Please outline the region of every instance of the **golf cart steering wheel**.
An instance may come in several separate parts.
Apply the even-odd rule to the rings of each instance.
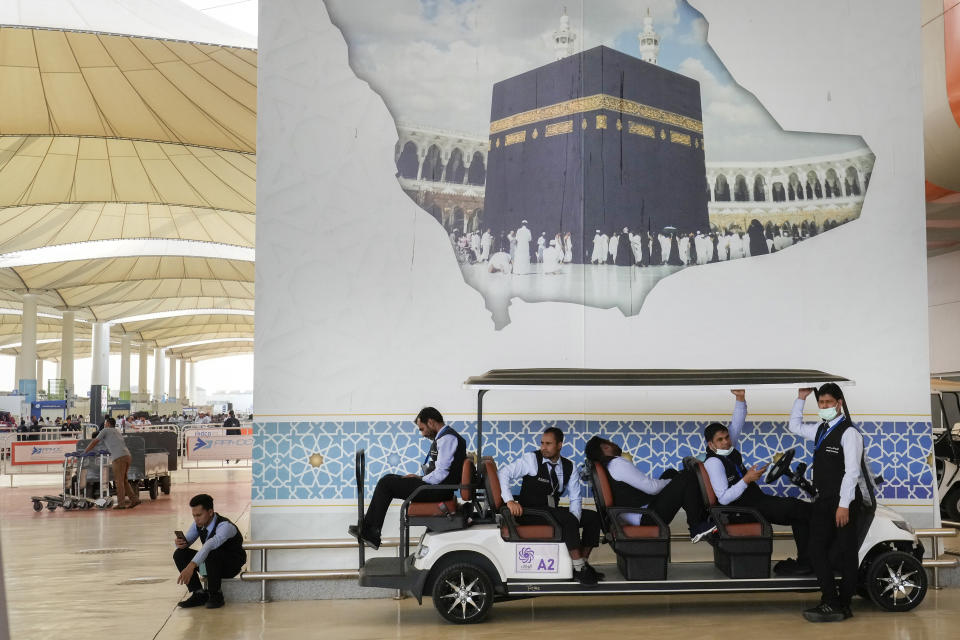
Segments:
[[[796,447],[785,452],[776,455],[767,472],[765,478],[765,483],[770,484],[774,483],[782,476],[790,471],[790,465],[794,458],[796,453]]]

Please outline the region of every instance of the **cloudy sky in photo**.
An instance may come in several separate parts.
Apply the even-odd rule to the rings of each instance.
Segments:
[[[859,136],[784,132],[753,95],[739,86],[707,43],[708,26],[701,14],[682,0],[597,0],[591,1],[543,0],[325,0],[330,16],[347,39],[352,69],[383,96],[396,121],[454,130],[485,136],[489,126],[491,91],[494,83],[554,61],[552,38],[565,5],[580,49],[604,45],[639,58],[637,34],[643,29],[643,17],[648,7],[654,18],[654,27],[661,37],[659,65],[700,81],[708,161],[775,161],[838,153],[866,147]]]

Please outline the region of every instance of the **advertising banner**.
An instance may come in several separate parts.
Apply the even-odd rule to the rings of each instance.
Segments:
[[[75,452],[77,440],[52,440],[44,441],[13,442],[11,449],[11,465],[44,464],[58,464],[63,462],[65,453]]]
[[[253,435],[226,436],[216,435],[212,437],[191,434],[187,438],[187,457],[191,460],[216,460],[239,459],[251,459],[254,440]]]

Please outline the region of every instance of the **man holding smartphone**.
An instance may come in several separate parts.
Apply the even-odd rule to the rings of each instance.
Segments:
[[[191,593],[190,597],[178,603],[180,607],[188,608],[204,605],[208,608],[218,608],[224,605],[224,598],[220,588],[222,579],[235,577],[246,562],[246,553],[243,549],[243,538],[237,528],[230,520],[214,511],[213,498],[205,493],[193,497],[189,502],[194,522],[184,536],[182,531],[175,531],[175,544],[177,548],[172,557],[179,571],[178,584],[186,584]],[[201,564],[205,565],[208,587],[206,592],[202,587],[197,570]],[[199,552],[189,547],[199,538],[202,544]]]

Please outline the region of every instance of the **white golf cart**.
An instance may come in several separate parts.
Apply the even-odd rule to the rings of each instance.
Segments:
[[[700,461],[690,458],[683,463],[699,470],[703,497],[720,529],[713,540],[714,562],[670,562],[670,527],[650,511],[614,505],[604,467],[587,465],[606,541],[618,557],[616,565],[597,565],[607,578],[595,586],[585,586],[572,579],[572,562],[560,537],[560,529],[547,512],[525,509],[525,514],[539,515],[549,524],[527,525],[518,523],[503,504],[494,460],[483,457],[482,408],[484,394],[495,389],[526,390],[605,390],[735,388],[785,388],[812,387],[828,382],[850,386],[851,380],[813,370],[627,370],[525,369],[495,370],[468,379],[463,386],[478,391],[477,454],[480,464],[479,477],[469,459],[464,464],[461,484],[444,487],[459,493],[460,501],[418,502],[416,492],[401,506],[401,543],[399,557],[364,559],[364,543],[359,543],[359,585],[405,590],[422,603],[423,594],[430,595],[439,614],[452,623],[475,623],[486,619],[494,602],[541,595],[595,595],[657,593],[817,591],[816,578],[771,576],[772,527],[756,511],[716,505]],[[909,524],[893,510],[874,504],[860,525],[861,594],[888,611],[906,611],[920,604],[926,592],[927,577],[921,563],[923,549]],[[804,479],[805,464],[790,470],[794,450],[776,456],[765,479],[770,483],[785,475],[808,493],[813,487]],[[357,451],[358,523],[364,518],[364,451]],[[427,527],[414,551],[410,553],[410,526]],[[642,514],[641,525],[628,525],[622,517],[628,513]]]

